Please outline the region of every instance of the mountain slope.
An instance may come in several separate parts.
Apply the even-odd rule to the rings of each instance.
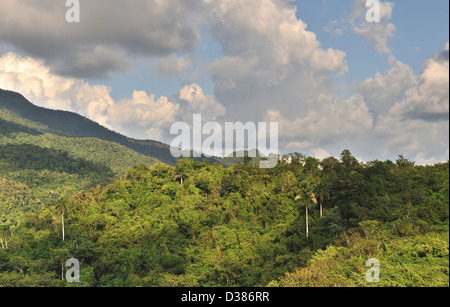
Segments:
[[[64,137],[91,138],[96,138],[107,141],[117,143],[133,150],[141,154],[155,158],[165,163],[174,165],[177,161],[171,156],[169,146],[159,142],[147,140],[135,140],[110,130],[84,117],[72,112],[52,110],[36,106],[31,103],[21,95],[15,92],[0,90],[0,111],[10,117],[10,121],[15,120],[24,121],[30,124],[28,128],[35,129],[34,133],[49,133]]]
[[[62,196],[107,183],[119,174],[123,174],[127,169],[140,164],[152,165],[158,163],[157,159],[139,153],[116,142],[112,142],[98,138],[81,136],[99,136],[103,134],[106,138],[113,139],[114,133],[82,117],[72,113],[48,110],[34,106],[17,93],[0,91],[0,229],[17,224],[20,216],[25,212],[37,210],[52,204]]]

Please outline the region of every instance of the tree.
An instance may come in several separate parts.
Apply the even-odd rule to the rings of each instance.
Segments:
[[[349,150],[344,150],[341,154],[341,160],[344,167],[344,168],[349,169],[354,169],[358,167],[359,165],[359,163],[357,159],[353,156]]]
[[[181,159],[183,160],[179,160],[175,168],[175,173],[174,180],[180,180],[181,185],[183,185],[183,180],[189,177],[193,169],[193,161],[189,159]]]
[[[313,204],[317,206],[317,200],[315,195],[313,192],[314,187],[313,186],[312,181],[309,179],[304,179],[300,184],[300,191],[299,195],[295,198],[296,202],[298,200],[305,206],[306,218],[305,216],[306,222],[306,237],[309,238],[309,205]]]
[[[64,220],[64,216],[67,211],[67,200],[65,199],[61,199],[57,202],[56,207],[56,209],[59,214],[61,215],[62,231],[62,238],[64,242],[65,240],[65,229]]]
[[[320,208],[320,218],[322,218],[323,214],[323,203],[324,199],[326,199],[330,196],[329,189],[328,185],[325,180],[321,179],[315,186],[315,191],[316,197],[318,200]]]
[[[414,167],[415,166],[415,162],[410,161],[402,155],[400,155],[398,159],[396,161],[397,166],[400,168]]]
[[[313,178],[317,176],[319,171],[319,160],[316,160],[318,159],[312,157],[308,157],[305,161],[304,168],[304,170],[310,178]]]
[[[300,153],[296,152],[292,154],[290,154],[291,163],[296,166],[299,165],[303,165],[306,159],[306,156]]]
[[[8,247],[7,239],[5,237],[5,243],[3,242],[3,238],[0,238],[0,242],[2,247],[2,249],[7,249]]]
[[[320,164],[323,172],[329,174],[338,171],[339,167],[339,160],[333,157],[328,157],[330,158],[323,159]]]

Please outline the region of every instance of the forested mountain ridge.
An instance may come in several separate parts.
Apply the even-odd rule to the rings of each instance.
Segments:
[[[0,249],[0,285],[9,286],[230,286],[449,286],[449,246],[448,233],[449,211],[449,162],[430,166],[417,166],[402,157],[395,162],[378,160],[361,165],[347,150],[337,159],[331,157],[323,160],[297,155],[282,158],[274,169],[261,169],[249,163],[226,167],[181,159],[175,167],[161,164],[136,166],[110,184],[69,195],[53,205],[25,216],[25,223],[16,228],[4,230],[3,235],[8,241],[8,248]],[[81,263],[81,284],[69,284],[61,279],[64,260],[73,257]],[[381,265],[381,282],[370,284],[366,280],[366,260],[377,257]]]
[[[48,133],[64,137],[88,138],[95,138],[120,144],[141,154],[152,157],[168,164],[174,165],[177,161],[171,156],[169,146],[156,141],[146,140],[138,140],[132,139],[110,130],[102,126],[97,123],[75,113],[63,111],[52,110],[40,107],[34,105],[24,98],[21,94],[0,89],[0,111],[9,115],[11,119],[15,119],[23,122],[24,120],[36,130],[35,133]]]

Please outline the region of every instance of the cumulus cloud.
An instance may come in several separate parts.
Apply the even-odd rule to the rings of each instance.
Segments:
[[[295,140],[300,140],[309,147],[318,146],[325,144],[339,145],[343,140],[356,139],[360,136],[367,135],[371,131],[373,123],[373,119],[361,95],[355,95],[347,99],[336,99],[326,104],[323,104],[321,109],[317,110],[310,110],[307,115],[303,117],[299,117],[292,121],[282,116],[278,111],[274,110],[267,113],[267,120],[279,123],[280,132],[285,142],[292,145]]]
[[[143,91],[134,91],[131,99],[123,99],[112,105],[107,110],[108,121],[125,134],[130,135],[132,134],[140,138],[152,137],[154,139],[158,139],[164,136],[164,132],[175,120],[179,110],[179,105],[175,102],[171,101],[166,97],[161,97],[156,99],[155,95],[149,95]],[[148,131],[155,135],[147,135]]]
[[[437,162],[448,159],[449,115],[449,62],[448,43],[442,52],[426,61],[420,74],[415,76],[407,65],[396,61],[392,68],[384,76],[379,74],[373,79],[367,79],[357,88],[367,101],[372,102],[379,101],[382,105],[383,112],[378,112],[376,118],[376,124],[372,133],[374,140],[378,139],[382,145],[384,154],[409,154],[413,157],[418,156],[424,161],[433,159]],[[370,90],[370,85],[374,86]],[[388,101],[384,105],[383,101]]]
[[[253,0],[244,2],[236,0],[210,1],[212,37],[219,42],[222,48],[221,56],[211,66],[209,71],[215,86],[215,96],[226,108],[225,119],[242,122],[253,121],[277,122],[279,126],[279,142],[281,150],[315,154],[328,152],[337,147],[341,150],[348,147],[356,149],[364,146],[361,141],[373,128],[374,122],[372,112],[362,95],[356,94],[348,98],[338,97],[335,92],[335,85],[331,78],[337,74],[345,74],[348,70],[345,51],[323,48],[316,35],[308,29],[307,24],[296,17],[296,8],[290,1],[272,0]]]
[[[447,121],[449,118],[449,53],[448,48],[437,56],[426,61],[424,65],[423,70],[417,78],[416,85],[406,91],[404,99],[393,107],[390,111],[390,115],[402,118],[408,118],[419,119],[433,122],[442,120]]]
[[[387,117],[394,118],[399,121],[414,120],[418,120],[434,122],[443,121],[448,121],[449,117],[449,53],[447,44],[444,50],[437,55],[427,60],[423,66],[422,72],[417,76],[412,76],[409,68],[404,64],[397,61],[396,66],[390,70],[386,76],[377,75],[378,83],[388,83],[391,85],[383,87],[387,91],[386,95],[393,95],[396,99],[394,103],[387,114]],[[367,79],[360,88],[367,96],[371,96],[366,87],[367,85],[375,82],[374,80]],[[403,74],[398,74],[399,77],[404,76],[408,77],[404,79],[398,78],[391,78],[399,68],[397,67],[402,67],[407,72]],[[404,95],[399,95],[402,91]],[[377,99],[376,94],[373,98]]]
[[[199,38],[194,21],[200,2],[195,0],[132,0],[128,1],[116,0],[105,0],[85,1],[81,3],[81,23],[68,23],[65,19],[66,12],[65,1],[53,1],[49,0],[37,1],[10,0],[0,2],[0,11],[2,15],[0,22],[0,41],[11,45],[28,55],[45,60],[54,73],[80,78],[101,77],[108,77],[111,73],[127,69],[132,64],[128,56],[166,56],[180,52],[193,50]]]
[[[5,12],[20,9],[23,13],[20,18],[7,14],[7,18],[0,20],[0,36],[2,40],[37,58],[44,59],[37,67],[46,69],[45,78],[33,77],[36,83],[49,82],[41,80],[52,78],[58,83],[70,83],[49,97],[39,84],[27,88],[23,87],[24,95],[31,91],[37,101],[45,101],[45,105],[72,110],[136,136],[143,137],[142,131],[152,131],[162,135],[156,128],[144,127],[147,120],[158,119],[155,114],[159,114],[169,122],[178,118],[188,122],[193,112],[201,113],[205,120],[221,118],[228,121],[263,121],[270,110],[276,109],[283,120],[298,120],[305,125],[316,124],[314,116],[320,113],[332,116],[332,112],[322,112],[333,108],[334,100],[332,74],[347,72],[346,53],[339,50],[322,48],[315,34],[307,29],[307,25],[296,17],[296,8],[290,1],[278,0],[248,0],[196,1],[192,0],[144,1],[135,0],[130,2],[98,0],[82,3],[81,24],[68,24],[64,19],[66,9],[51,1],[45,2],[46,11],[41,11],[42,2],[14,0],[6,4],[2,2],[1,9]],[[175,96],[158,98],[136,90],[131,99],[124,99],[116,102],[111,99],[109,87],[91,86],[84,81],[57,76],[92,77],[106,76],[111,72],[123,70],[131,65],[129,55],[159,56],[155,69],[161,75],[173,75],[188,70],[193,61],[193,49],[199,38],[195,17],[200,13],[205,14],[202,18],[208,21],[211,36],[222,46],[221,55],[210,67],[209,72],[215,87],[215,97],[205,94],[198,84],[185,85]],[[102,103],[92,103],[90,96],[96,96],[96,92],[101,92]],[[77,88],[84,87],[88,97],[78,100],[80,94]],[[324,139],[327,133],[315,128],[314,133],[320,133],[320,139]],[[55,86],[44,86],[46,91],[55,91]],[[154,126],[165,126],[157,120]],[[135,107],[138,111],[139,115],[132,112]],[[31,75],[22,73],[21,78]],[[61,19],[53,18],[61,14]],[[45,22],[38,23],[39,18]]]
[[[104,114],[104,110],[114,102],[109,95],[111,89],[105,86],[98,85],[92,86],[81,80],[73,79],[59,76],[50,72],[50,69],[41,61],[30,58],[23,58],[19,55],[15,53],[7,53],[0,58],[0,87],[19,92],[39,106],[47,107],[55,109],[65,110],[77,112],[96,120],[102,124],[106,124]]]
[[[313,156],[318,159],[321,160],[325,159],[332,156],[329,152],[324,149],[320,148],[316,148],[311,150]]]
[[[411,67],[399,61],[394,61],[385,75],[378,72],[373,78],[368,78],[356,85],[355,90],[364,97],[367,104],[371,111],[374,113],[375,117],[388,113],[391,108],[400,101],[403,100],[406,90],[415,86],[417,81],[417,77]]]
[[[347,72],[346,55],[344,51],[323,48],[314,33],[307,30],[307,25],[296,17],[296,7],[288,1],[272,0],[250,0],[245,2],[236,0],[223,0],[221,1],[209,1],[208,11],[211,12],[211,35],[221,46],[221,56],[211,65],[209,72],[214,83],[216,98],[227,107],[227,119],[243,121],[255,121],[262,120],[268,111],[275,108],[279,111],[281,116],[293,119],[299,116],[305,116],[312,109],[321,108],[317,103],[323,96],[333,96],[333,83],[331,79],[333,74]]]
[[[328,25],[323,28],[323,31],[329,33],[334,37],[336,37],[344,35],[348,30],[347,22],[345,18],[341,18],[340,20],[331,20]]]
[[[131,99],[122,99],[108,107],[107,112],[108,123],[117,128],[123,133],[127,135],[132,135],[139,138],[150,138],[155,139],[169,143],[171,139],[170,132],[170,128],[174,122],[182,121],[192,125],[193,114],[201,114],[204,121],[209,121],[216,120],[216,117],[225,114],[225,108],[211,96],[204,93],[202,88],[197,84],[188,84],[181,88],[179,92],[171,97],[166,97],[162,96],[158,98],[153,94],[149,95],[143,91],[134,91]]]
[[[182,108],[182,112],[185,116],[184,117],[185,121],[191,121],[193,113],[201,114],[204,119],[210,121],[215,121],[219,117],[224,115],[226,111],[225,107],[218,102],[214,97],[210,95],[206,95],[201,87],[197,84],[191,84],[183,87],[180,91],[176,98],[180,103],[180,107]]]

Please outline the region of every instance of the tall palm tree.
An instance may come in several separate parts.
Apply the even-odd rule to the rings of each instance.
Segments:
[[[297,200],[295,201],[300,200],[303,205],[305,206],[306,231],[306,237],[309,238],[309,206],[313,204],[313,205],[317,205],[317,201],[315,193],[313,193],[313,188],[314,188],[311,180],[307,179],[303,180],[300,184],[300,191],[299,195],[294,199]]]
[[[188,178],[190,175],[188,171],[180,169],[181,170],[177,170],[177,172],[174,177],[174,180],[180,180],[181,185],[183,185],[183,180]]]
[[[316,196],[319,202],[320,210],[320,218],[324,217],[323,216],[323,201],[329,197],[329,191],[328,184],[323,180],[322,180],[318,182],[315,187],[316,192]]]
[[[183,180],[189,177],[190,175],[190,171],[192,171],[192,161],[185,159],[178,161],[176,166],[175,167],[175,173],[174,180],[180,180],[181,185],[183,185]]]
[[[2,249],[8,249],[8,241],[7,243],[8,232],[6,230],[2,230],[4,231],[0,232],[0,241]]]
[[[61,214],[62,230],[62,238],[64,242],[65,240],[65,229],[64,220],[64,216],[67,211],[67,201],[64,199],[62,199],[58,201],[56,205],[56,209],[59,214]]]

